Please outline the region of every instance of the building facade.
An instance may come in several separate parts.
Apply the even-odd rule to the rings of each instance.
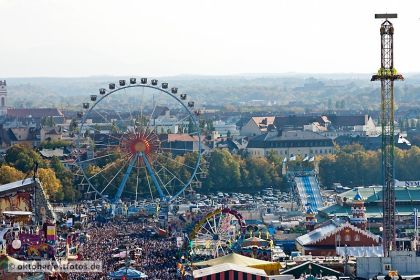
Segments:
[[[260,135],[267,132],[268,131],[268,127],[274,123],[275,119],[275,117],[253,117],[249,119],[249,121],[244,125],[243,125],[240,131],[240,135],[245,136],[251,137]]]
[[[251,139],[250,140],[247,147],[247,151],[249,155],[257,157],[261,156],[265,156],[272,152],[282,157],[290,158],[295,156],[308,157],[318,155],[332,154],[335,152],[333,141],[329,138],[310,131],[302,131],[298,130],[296,131],[277,131],[269,132]]]
[[[324,256],[336,256],[339,248],[366,248],[364,253],[369,254],[370,248],[374,248],[380,246],[380,240],[379,236],[373,234],[368,231],[359,228],[347,222],[342,222],[331,220],[326,225],[321,226],[306,234],[301,236],[296,239],[296,247],[303,255]]]
[[[0,80],[0,116],[5,116],[7,113],[7,87],[6,80]]]

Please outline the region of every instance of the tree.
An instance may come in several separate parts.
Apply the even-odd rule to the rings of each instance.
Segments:
[[[56,175],[56,176],[60,181],[62,186],[63,194],[63,200],[65,201],[72,202],[79,198],[80,197],[80,193],[74,188],[74,175],[70,170],[66,168],[63,164],[57,157],[53,157],[50,162],[50,166],[54,171]]]
[[[64,196],[60,182],[57,178],[54,172],[55,171],[50,168],[39,168],[38,171],[38,175],[39,179],[41,182],[44,190],[47,194],[51,200],[62,200]]]
[[[208,176],[204,182],[204,185],[208,191],[228,190],[236,189],[240,187],[240,167],[238,161],[226,150],[215,149],[212,153],[209,162]]]
[[[18,144],[13,146],[7,150],[5,160],[8,164],[13,166],[22,172],[26,173],[33,169],[35,165],[35,162],[38,162],[40,168],[46,166],[45,162],[37,152],[25,145]]]
[[[13,167],[8,165],[2,165],[0,168],[0,184],[5,184],[21,180],[25,177],[25,174]]]

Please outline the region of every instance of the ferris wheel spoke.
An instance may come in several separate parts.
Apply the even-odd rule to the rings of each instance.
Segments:
[[[88,128],[85,130],[90,130],[90,129],[95,131],[101,134],[103,133],[98,129],[94,127],[88,125],[84,126]],[[119,141],[120,141],[120,138],[118,138],[114,136],[111,134],[106,134],[107,136],[115,139]]]
[[[226,255],[225,250],[224,250],[222,245],[220,241],[219,243],[221,251],[222,249],[223,255]]]
[[[104,194],[103,193],[115,179],[122,171],[127,165],[130,161],[126,161],[123,165],[113,177],[107,184],[104,188],[100,193],[100,194]]]
[[[213,228],[210,223],[208,219],[206,219],[206,221],[210,228],[213,234],[216,234],[215,230]]]
[[[139,201],[138,200],[138,196],[139,180],[139,168],[137,168],[136,181],[135,197],[135,202]]]
[[[185,183],[180,179],[172,172],[156,159],[156,161],[159,165],[162,168],[159,170],[165,170],[174,177],[170,180],[172,181],[174,179],[178,180],[181,184],[185,185]]]
[[[123,160],[127,159],[127,157],[123,157],[125,158],[122,158],[107,165],[98,172],[88,178],[89,180],[92,179],[103,172],[107,170],[111,167],[114,166]]]
[[[201,232],[199,232],[198,231],[197,236],[201,236],[207,239],[213,238],[212,237],[212,236],[210,232],[206,229],[206,231],[210,234],[205,234]]]
[[[164,150],[173,151],[179,151],[190,152],[194,152],[194,150],[190,149],[185,149],[175,148],[161,147],[160,149]]]
[[[95,109],[92,109],[92,113],[93,112],[100,116],[105,122],[109,122],[110,121]]]
[[[99,143],[95,143],[95,146],[99,146],[114,147],[119,147],[120,145],[107,144]]]
[[[165,190],[169,197],[170,195],[171,197],[171,193],[168,191],[167,186],[170,182],[168,182],[165,184],[162,179],[160,175],[159,177],[159,175],[155,170],[153,167],[152,165],[151,168],[154,172],[155,171],[155,175],[159,182],[160,182],[160,186],[164,189],[165,189]]]
[[[131,174],[132,170],[133,169],[138,157],[138,156],[136,153],[130,160],[129,164],[120,184],[119,183],[118,189],[116,195],[114,199],[116,201],[120,198],[124,189],[130,174]]]
[[[159,183],[158,178],[160,179],[161,178],[157,177],[153,168],[149,162],[150,161],[146,158],[148,157],[142,153],[139,155],[142,157],[143,161],[144,162],[147,169],[148,173],[151,177],[156,189],[163,200],[165,197],[165,196]]]
[[[205,230],[209,233],[210,236],[214,236],[213,235],[205,226],[205,224],[204,226],[203,224],[201,228]]]
[[[83,163],[96,160],[103,158],[108,157],[114,154],[108,154],[106,155],[100,156],[85,160],[82,161],[78,161],[78,163]]]
[[[124,118],[122,118],[120,113],[117,111],[115,111],[115,112],[119,118],[122,124],[123,123],[125,122],[126,121],[122,119]]]
[[[221,221],[223,214],[222,212],[219,216],[218,222],[217,225],[218,232],[220,233],[221,227]]]
[[[147,174],[147,173],[146,171],[146,176],[145,176],[147,181],[150,193],[152,200],[153,202],[154,200],[152,189],[150,182],[149,177]]]
[[[147,127],[150,127],[150,123],[153,118],[153,116],[155,112],[157,105],[155,104],[153,104],[154,107],[153,108],[149,119],[147,123]]]
[[[174,162],[178,164],[180,164],[184,166],[193,170],[195,170],[195,168],[187,165],[183,163],[177,161],[171,157],[167,156],[166,156],[163,154],[158,155],[161,156]]]
[[[153,128],[154,129],[150,129],[150,130],[145,132],[144,135],[146,135],[146,138],[153,137],[149,139],[153,140],[157,140],[158,138],[156,130]],[[147,136],[146,134],[147,132]]]
[[[128,111],[129,110],[130,118],[131,122],[133,119],[132,113],[130,107],[130,106],[127,106]],[[127,94],[126,89],[125,87],[124,89],[124,93]]]
[[[213,222],[216,235],[218,232],[217,224],[216,223],[216,218],[214,214],[213,218]]]

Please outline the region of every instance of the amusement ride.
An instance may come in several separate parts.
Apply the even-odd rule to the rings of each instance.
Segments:
[[[241,248],[241,244],[245,235],[246,227],[245,222],[241,214],[235,210],[227,208],[220,209],[217,209],[209,213],[196,224],[189,236],[190,242],[189,247],[190,255],[193,260],[203,258],[216,258],[237,251]]]
[[[84,194],[95,199],[101,199],[110,203],[113,214],[124,196],[137,201],[141,198],[147,197],[154,201],[158,201],[160,205],[160,215],[167,216],[169,205],[189,187],[197,178],[201,156],[200,130],[197,118],[199,111],[194,109],[194,101],[188,100],[187,94],[178,92],[178,87],[169,87],[168,83],[158,83],[157,79],[137,78],[131,78],[127,80],[119,80],[119,84],[109,83],[108,88],[99,88],[99,95],[90,95],[90,102],[83,103],[83,110],[78,113],[80,123],[77,144],[78,157],[76,163],[79,168],[82,179],[80,184],[83,188]]]

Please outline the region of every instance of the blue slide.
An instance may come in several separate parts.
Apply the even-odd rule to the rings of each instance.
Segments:
[[[298,190],[298,194],[303,205],[305,205],[309,204],[314,211],[317,211],[322,205],[323,204],[321,195],[319,185],[315,177],[311,176],[303,176],[301,177],[295,177],[295,180],[296,186]]]

